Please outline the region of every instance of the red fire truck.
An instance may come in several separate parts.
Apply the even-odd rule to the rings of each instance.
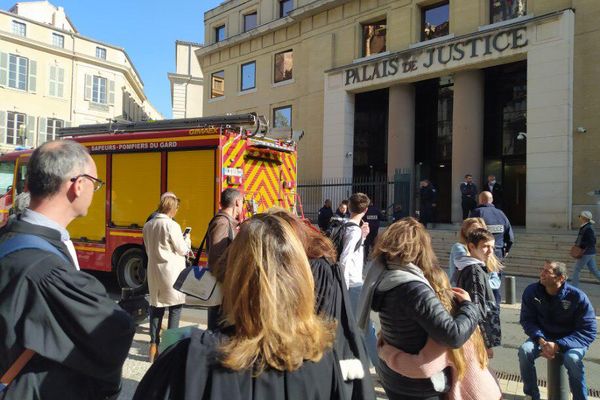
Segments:
[[[98,177],[107,183],[95,196],[86,217],[73,221],[68,228],[76,249],[80,266],[84,269],[115,272],[120,286],[143,290],[146,282],[146,257],[142,241],[142,228],[147,218],[156,208],[161,192],[172,191],[182,200],[176,221],[183,227],[193,227],[192,242],[194,247],[199,246],[209,221],[218,209],[218,202],[221,191],[229,187],[238,188],[245,196],[246,214],[261,212],[273,206],[278,206],[294,211],[296,206],[296,143],[290,139],[275,139],[264,136],[266,131],[255,115],[242,115],[128,123],[114,123],[65,128],[60,131],[61,138],[76,140],[87,147],[98,168]],[[2,224],[6,222],[15,197],[26,189],[26,172],[31,150],[5,154],[0,157],[0,208]]]

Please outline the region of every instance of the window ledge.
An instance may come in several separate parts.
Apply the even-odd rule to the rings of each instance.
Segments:
[[[412,49],[426,46],[453,39],[456,36],[452,33],[450,33],[450,34],[439,37],[433,39],[422,41],[409,45],[409,49]]]
[[[208,104],[217,102],[222,101],[224,100],[226,96],[224,95],[222,96],[220,96],[208,99]]]
[[[380,53],[372,54],[368,56],[361,57],[353,60],[353,63],[358,63],[374,59],[376,58],[388,56],[390,53],[389,51],[385,51]]]
[[[290,85],[295,83],[295,80],[292,78],[286,80],[274,83],[272,85],[273,88]]]
[[[89,109],[91,110],[104,111],[108,111],[109,109],[109,105],[107,104],[98,103],[91,101],[89,103]]]
[[[479,32],[490,30],[509,25],[526,21],[533,18],[535,16],[532,14],[526,14],[526,15],[494,23],[480,26],[478,29]]]
[[[258,92],[256,87],[254,88],[241,91],[238,92],[238,96],[246,95],[249,94]]]

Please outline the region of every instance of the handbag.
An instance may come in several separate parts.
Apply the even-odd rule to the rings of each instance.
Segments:
[[[179,275],[173,286],[174,289],[194,298],[190,303],[194,305],[204,306],[208,307],[221,305],[222,301],[222,294],[220,285],[214,276],[207,267],[196,265],[192,265],[185,268]],[[195,264],[198,262],[207,237],[208,230],[200,245]]]
[[[130,315],[134,321],[135,325],[139,325],[145,322],[148,316],[149,303],[145,295],[141,294],[134,294],[133,289],[129,288],[122,288],[121,298],[117,304]]]
[[[585,250],[585,249],[582,248],[576,245],[573,245],[570,250],[570,256],[576,259],[578,259],[582,257]]]

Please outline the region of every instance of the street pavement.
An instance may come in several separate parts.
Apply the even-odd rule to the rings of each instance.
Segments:
[[[503,304],[501,313],[502,329],[502,346],[494,349],[494,357],[490,362],[490,367],[497,372],[504,395],[503,399],[522,400],[523,396],[517,357],[518,347],[527,339],[519,323],[520,299],[523,291],[527,285],[536,282],[534,278],[516,277],[517,304]],[[148,333],[148,322],[139,326],[123,371],[124,380],[123,391],[118,400],[131,399],[137,385],[150,365],[147,359],[149,338]],[[590,348],[585,358],[586,372],[588,385],[594,396],[589,399],[600,398],[600,344],[597,340]],[[196,308],[186,307],[182,314],[182,326],[194,325],[205,329],[206,317],[206,311]],[[596,316],[600,315],[600,284],[582,284],[581,288],[589,295],[596,312]],[[111,281],[112,277],[105,275],[97,275],[104,282],[113,298],[118,299],[118,287]],[[539,359],[537,363],[538,379],[546,382],[546,370],[545,359]],[[378,399],[386,399],[385,393],[378,384],[376,390]],[[545,388],[540,386],[543,398],[547,398]],[[374,323],[378,325],[377,314],[373,314]]]

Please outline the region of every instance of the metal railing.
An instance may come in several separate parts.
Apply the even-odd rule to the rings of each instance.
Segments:
[[[309,180],[300,182],[298,186],[298,193],[301,200],[305,217],[316,223],[319,209],[323,206],[325,200],[329,198],[332,202],[332,207],[335,211],[342,200],[347,199],[354,193],[359,192],[367,194],[376,206],[385,213],[388,221],[392,221],[412,214],[414,206],[412,187],[413,175],[411,170],[397,170],[393,176],[378,176],[350,178],[331,178],[320,180]]]

